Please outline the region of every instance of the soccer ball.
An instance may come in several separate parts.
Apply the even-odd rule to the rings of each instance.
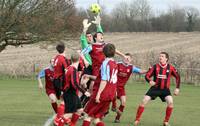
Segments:
[[[93,4],[90,6],[90,11],[95,14],[96,14],[100,13],[101,9],[102,8],[98,5],[100,4],[95,4],[97,3]]]

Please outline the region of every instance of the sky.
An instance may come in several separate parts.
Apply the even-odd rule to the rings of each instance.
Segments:
[[[169,6],[178,5],[180,7],[186,7],[190,6],[191,8],[191,6],[197,8],[199,11],[200,9],[200,0],[148,0],[154,12],[164,12],[168,10]],[[116,5],[122,1],[128,1],[128,2],[132,0],[99,0],[100,4],[105,6],[106,7],[106,11],[110,12]],[[81,7],[87,9],[92,3],[96,3],[98,1],[96,0],[76,0],[76,5],[77,7]]]

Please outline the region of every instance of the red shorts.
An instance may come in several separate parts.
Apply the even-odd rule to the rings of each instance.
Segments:
[[[84,110],[88,115],[89,116],[95,118],[102,118],[108,110],[109,109],[110,101],[101,101],[100,103],[96,103],[95,101],[96,100],[91,98],[86,105],[85,109]]]
[[[117,98],[120,98],[122,96],[126,96],[125,88],[123,87],[117,87]]]
[[[97,67],[93,67],[92,70],[92,75],[94,76],[98,76],[100,70],[101,69]]]

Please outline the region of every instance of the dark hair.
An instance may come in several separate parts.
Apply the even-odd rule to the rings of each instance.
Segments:
[[[130,53],[125,53],[126,56],[128,56],[132,57],[132,54]]]
[[[93,41],[96,42],[97,34],[99,33],[103,35],[103,33],[101,32],[96,32],[93,36]]]
[[[58,45],[57,43],[56,50],[59,52],[57,53],[61,53],[60,54],[64,52],[65,48],[65,47],[64,43],[59,43]]]
[[[73,52],[71,55],[71,59],[72,63],[78,62],[80,57],[78,53],[77,52]]]
[[[167,59],[168,62],[169,59],[169,54],[166,52],[162,52],[159,54],[164,54]]]
[[[86,35],[89,34],[93,35],[92,34],[92,33],[88,31],[87,30]]]
[[[105,45],[103,49],[103,52],[106,57],[114,57],[115,53],[115,48],[114,44],[111,44],[109,43]]]

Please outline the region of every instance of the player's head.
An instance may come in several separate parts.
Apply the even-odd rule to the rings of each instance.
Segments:
[[[54,59],[53,57],[50,61],[50,66],[53,67],[54,67]]]
[[[109,58],[114,57],[116,49],[115,51],[115,47],[114,44],[111,44],[109,43],[105,45],[103,49],[103,52],[105,56]]]
[[[161,52],[159,56],[159,62],[163,64],[166,64],[168,62],[169,58],[169,54],[166,52]]]
[[[91,32],[87,32],[86,35],[86,36],[88,43],[92,43],[93,39],[93,36]]]
[[[101,32],[96,32],[93,37],[94,42],[103,42],[103,33]]]
[[[59,54],[64,53],[65,49],[65,44],[61,42],[62,43],[57,44],[56,49],[57,50]]]
[[[80,58],[79,54],[77,52],[73,52],[71,55],[71,59],[72,63],[76,63],[79,62],[79,58]]]
[[[132,60],[132,54],[128,53],[125,53],[125,56],[128,58],[124,59],[123,58],[123,62],[127,63],[125,64],[130,64]]]

